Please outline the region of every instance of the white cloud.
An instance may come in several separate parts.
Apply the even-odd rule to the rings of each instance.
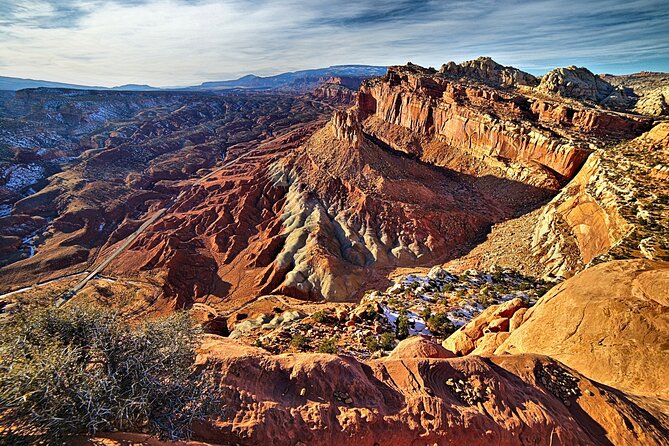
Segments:
[[[5,15],[11,19],[0,19],[0,63],[3,75],[100,85],[114,85],[126,83],[150,83],[156,85],[182,85],[233,77],[251,72],[262,75],[297,69],[348,63],[390,64],[411,61],[425,65],[438,65],[450,59],[459,60],[486,54],[502,62],[540,71],[551,66],[575,63],[620,70],[646,68],[669,69],[669,3],[659,0],[535,1],[397,1],[255,0],[197,1],[175,0],[69,0],[65,2],[41,0],[10,5]]]

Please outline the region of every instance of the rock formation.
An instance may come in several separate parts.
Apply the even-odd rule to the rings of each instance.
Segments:
[[[524,322],[527,312],[527,304],[519,297],[500,304],[490,306],[464,326],[448,337],[443,343],[443,347],[459,356],[468,355],[490,355],[508,338],[511,332],[517,328]]]
[[[669,264],[640,260],[626,260],[605,263],[590,268],[555,287],[525,314],[523,323],[496,349],[495,353],[538,353],[548,355],[575,369],[594,380],[636,394],[642,394],[669,399],[669,376],[666,369],[669,359]]]
[[[602,78],[613,85],[624,90],[628,95],[633,103],[633,108],[636,112],[647,115],[656,116],[669,115],[669,74],[665,73],[643,72],[626,75],[615,76],[611,75],[601,75]]]
[[[582,67],[571,66],[564,68],[558,68],[551,71],[542,77],[537,90],[570,98],[574,98],[598,103],[603,101],[614,92],[615,88],[605,80],[594,74],[589,69]]]
[[[426,444],[510,445],[548,443],[591,445],[662,444],[667,433],[657,421],[617,392],[595,383],[550,358],[533,355],[498,356],[487,359],[476,357],[441,359],[395,355],[386,359],[361,363],[350,358],[319,354],[303,354],[272,356],[260,349],[241,345],[229,340],[211,337],[202,344],[199,360],[201,364],[214,370],[218,389],[226,402],[226,409],[213,419],[196,427],[196,435],[200,440],[246,444],[294,445],[299,444],[344,444],[371,445],[391,442],[395,445]]]
[[[508,87],[513,86],[535,86],[540,82],[537,78],[530,74],[512,67],[503,66],[488,57],[479,57],[477,59],[463,62],[459,65],[452,61],[443,65],[439,71],[440,73],[450,77],[459,78],[474,79],[495,85]]]
[[[669,180],[664,173],[669,165],[669,125],[661,123],[645,134],[633,140],[592,154],[577,176],[543,209],[533,233],[531,251],[545,267],[545,275],[555,277],[569,277],[600,256],[605,255],[603,259],[624,258],[631,255],[657,259],[669,260],[668,242],[666,193],[669,188]],[[634,203],[636,209],[630,209],[625,203]],[[657,196],[646,196],[650,191]]]

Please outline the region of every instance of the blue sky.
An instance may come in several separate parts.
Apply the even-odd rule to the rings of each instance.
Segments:
[[[163,86],[198,84],[203,81],[227,79],[250,73],[261,75],[339,64],[402,64],[408,61],[435,68],[450,60],[460,61],[487,55],[500,62],[540,74],[554,67],[572,65],[586,66],[596,72],[625,73],[643,70],[669,72],[669,0],[473,0],[410,1],[404,0],[343,1],[335,0],[0,0],[0,75],[109,86],[130,83],[146,83]]]

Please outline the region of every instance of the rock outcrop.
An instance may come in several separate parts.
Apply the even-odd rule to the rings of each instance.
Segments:
[[[521,325],[525,319],[528,305],[520,298],[515,298],[501,304],[490,306],[464,326],[459,329],[442,342],[443,347],[459,356],[471,354],[476,355],[490,355],[509,337],[510,333]]]
[[[615,87],[603,79],[584,67],[569,66],[565,68],[558,68],[553,70],[541,77],[541,81],[538,87],[538,90],[551,94],[559,95],[565,97],[591,101],[595,103],[599,103],[603,101],[615,91]]]
[[[551,356],[596,381],[633,393],[669,399],[669,263],[644,260],[626,260],[605,263],[589,268],[554,288],[526,313],[523,323],[496,349],[495,353],[538,353]]]
[[[549,277],[569,277],[602,255],[602,260],[630,257],[669,260],[669,254],[664,246],[669,246],[669,231],[666,224],[667,218],[666,192],[669,185],[669,167],[669,124],[661,123],[634,140],[593,153],[575,178],[549,203],[542,210],[532,236],[531,251],[544,267],[544,274]]]
[[[433,358],[450,358],[455,357],[455,355],[440,345],[433,342],[422,336],[412,336],[400,342],[391,353],[389,357],[392,359],[404,359]]]
[[[539,81],[535,76],[512,67],[504,66],[499,64],[489,57],[480,57],[476,59],[463,62],[459,64],[451,61],[443,65],[439,71],[440,73],[450,77],[461,78],[474,79],[495,85],[503,86],[507,87],[512,86],[534,86],[538,85]]]
[[[641,72],[632,74],[616,76],[612,75],[600,75],[604,80],[627,92],[633,103],[628,107],[639,113],[652,116],[664,116],[669,115],[669,73],[645,72]]]
[[[391,442],[395,445],[428,444],[508,445],[544,443],[590,445],[662,444],[667,432],[660,423],[615,391],[590,381],[574,371],[549,358],[532,354],[485,358],[471,357],[448,359],[396,357],[362,363],[351,358],[320,354],[271,355],[260,349],[241,345],[227,339],[209,337],[202,346],[198,362],[214,372],[219,394],[226,402],[225,410],[195,428],[195,438],[220,443],[292,445],[299,444],[332,444],[369,446]]]
[[[491,175],[555,189],[567,179],[574,176],[590,152],[590,145],[596,137],[628,138],[636,136],[650,126],[650,120],[642,117],[612,113],[580,105],[537,97],[531,88],[504,89],[494,88],[474,78],[454,79],[449,75],[412,65],[404,67],[390,67],[386,76],[363,82],[359,93],[358,104],[365,131],[394,148],[412,154],[430,163],[478,176]]]
[[[358,89],[365,77],[333,77],[314,90],[312,96],[317,99],[339,107],[349,107],[355,104],[356,97]]]

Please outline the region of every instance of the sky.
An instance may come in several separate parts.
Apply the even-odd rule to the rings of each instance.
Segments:
[[[91,85],[110,86],[133,83],[167,86],[195,85],[205,81],[232,79],[249,73],[263,75],[342,64],[394,65],[409,62],[438,68],[443,63],[488,56],[505,65],[512,65],[535,74],[543,74],[552,68],[570,65],[586,66],[595,72],[619,74],[641,71],[669,71],[669,0],[356,0],[0,0],[0,75]]]

